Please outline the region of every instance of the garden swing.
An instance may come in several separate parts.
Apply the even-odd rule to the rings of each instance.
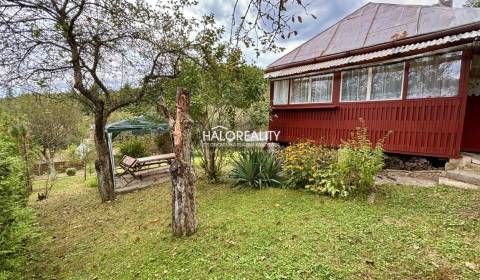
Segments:
[[[113,139],[123,132],[130,132],[135,135],[139,135],[155,133],[170,133],[169,127],[167,123],[157,123],[147,120],[142,116],[122,120],[108,125],[107,124],[105,132],[108,140],[109,153],[111,164],[111,172],[113,179],[115,189],[117,184],[115,177],[124,179],[126,186],[136,179],[142,180],[145,177],[156,173],[160,169],[156,168],[164,164],[170,165],[175,156],[174,153],[163,154],[137,158],[131,157],[127,155],[123,156],[119,164],[121,171],[117,172],[116,169],[112,143]],[[165,168],[160,171],[164,172]]]

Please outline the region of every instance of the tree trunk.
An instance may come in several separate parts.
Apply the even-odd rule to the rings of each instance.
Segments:
[[[89,164],[85,161],[83,165],[84,165],[84,181],[86,181],[87,177],[87,164]]]
[[[46,153],[46,157],[48,165],[49,172],[49,176],[52,177],[56,176],[56,172],[54,160],[52,153],[47,148]]]
[[[50,150],[49,149],[45,149],[44,156],[47,162],[49,171],[48,172],[48,177],[45,184],[45,189],[43,195],[41,194],[38,196],[39,200],[46,199],[49,197],[49,194],[56,180],[57,173],[55,167],[54,157]]]
[[[172,182],[172,231],[175,236],[191,235],[195,233],[197,228],[196,207],[196,196],[195,177],[191,159],[192,154],[191,143],[191,131],[193,122],[189,114],[191,95],[188,91],[182,88],[178,88],[176,99],[176,116],[173,130],[175,158],[170,167]]]
[[[33,189],[32,184],[32,180],[30,172],[30,168],[29,163],[30,165],[29,156],[29,152],[25,137],[22,140],[22,153],[24,161],[25,167],[25,173],[27,186],[27,190],[28,194],[31,194]]]
[[[209,165],[208,170],[209,168],[209,179],[213,181],[217,181],[216,159],[216,151],[215,147],[211,147],[213,146],[209,147],[208,148],[208,156],[209,160],[208,165]]]
[[[115,199],[113,179],[111,172],[111,165],[108,145],[105,132],[106,120],[103,115],[97,114],[95,117],[95,144],[97,155],[97,159],[95,162],[95,167],[97,178],[98,184],[98,188],[99,192],[102,202],[111,201]]]
[[[212,182],[218,182],[220,174],[219,166],[218,164],[220,159],[219,156],[219,150],[215,147],[214,147],[212,142],[206,142],[208,143],[204,143],[204,147],[202,148],[203,158],[203,166],[205,170],[207,177],[208,180]]]

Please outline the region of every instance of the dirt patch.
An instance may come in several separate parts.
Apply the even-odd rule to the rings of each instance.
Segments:
[[[389,154],[385,154],[385,168],[390,169],[401,170],[414,171],[427,170],[431,170],[444,169],[445,163],[446,161],[436,158],[432,158],[412,156],[405,155]]]
[[[445,280],[458,279],[457,276],[452,268],[444,266],[440,266],[434,270],[429,278],[426,279],[439,280]]]
[[[480,201],[473,206],[465,209],[463,208],[459,210],[459,212],[460,216],[465,218],[468,219],[479,221],[480,221]]]
[[[425,187],[432,187],[436,186],[438,182],[438,178],[443,175],[444,171],[440,170],[430,170],[414,171],[398,170],[386,169],[381,172],[376,178],[376,184],[388,184],[407,185],[411,185]]]

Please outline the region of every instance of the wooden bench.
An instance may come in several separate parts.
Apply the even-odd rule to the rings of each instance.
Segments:
[[[154,165],[160,166],[164,164],[170,165],[175,156],[174,152],[169,154],[157,155],[139,158],[135,158],[125,155],[122,159],[119,165],[122,168],[123,172],[116,174],[124,179],[127,184],[131,183],[135,179],[140,179],[147,174],[151,174],[151,172],[149,173],[144,172],[145,170],[150,169]],[[125,175],[130,174],[133,178],[132,180],[128,181]]]
[[[156,155],[152,156],[144,157],[136,159],[137,161],[138,168],[143,169],[150,166],[155,165],[167,164],[170,165],[172,160],[176,157],[174,153],[170,153],[168,154]]]

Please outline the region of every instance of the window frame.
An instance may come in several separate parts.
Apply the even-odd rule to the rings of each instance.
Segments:
[[[294,75],[287,77],[272,79],[272,82],[288,80],[288,86],[287,103],[281,104],[273,104],[275,92],[273,92],[271,103],[273,107],[282,108],[308,108],[312,107],[319,108],[329,108],[333,106],[337,106],[344,103],[361,103],[389,101],[414,100],[431,99],[444,99],[459,98],[461,95],[461,86],[464,63],[464,50],[458,49],[451,49],[430,53],[426,53],[402,58],[377,64],[370,64],[364,67],[359,66],[350,68],[348,67],[328,73],[323,72],[299,75]],[[438,96],[416,97],[409,97],[409,88],[412,81],[409,77],[411,62],[416,59],[435,56],[447,55],[455,52],[459,52],[459,57],[458,61],[460,64],[458,87],[454,96]],[[397,98],[393,98],[371,99],[373,84],[373,68],[381,66],[391,65],[392,64],[402,64],[402,75],[400,93]],[[312,79],[316,77],[322,77],[323,75],[331,78],[331,92],[329,101],[309,102],[298,102],[292,103],[293,89],[295,79],[308,79],[308,100],[312,100]],[[352,100],[342,101],[343,91],[344,72],[355,70],[357,69],[367,69],[367,91],[365,100]]]
[[[311,98],[311,80],[310,76],[304,76],[302,77],[292,78],[290,84],[290,90],[289,88],[290,94],[289,102],[288,104],[294,105],[311,104],[311,103],[307,101],[305,102],[292,102],[292,98],[294,95],[294,85],[295,81],[293,80],[299,79],[303,80],[304,79],[308,79],[308,83],[307,100],[310,100]]]
[[[342,103],[350,103],[367,102],[370,97],[370,87],[369,87],[371,75],[370,74],[370,67],[358,67],[359,68],[355,68],[341,71],[340,74],[340,83],[339,102]],[[343,94],[343,82],[344,78],[343,77],[345,72],[355,70],[365,69],[366,68],[367,68],[367,86],[366,99],[364,100],[350,100],[344,101],[342,100]]]
[[[362,67],[341,71],[340,78],[340,82],[339,103],[349,103],[370,102],[393,101],[402,100],[403,98],[405,75],[406,66],[407,60],[402,62],[396,62],[380,64],[366,67]],[[373,84],[373,68],[392,64],[402,64],[403,68],[402,69],[402,76],[400,94],[398,98],[371,99],[371,96]],[[364,69],[367,68],[367,91],[365,100],[342,100],[343,92],[343,76],[345,72],[350,71],[357,69]]]
[[[320,104],[331,104],[333,101],[334,79],[334,73],[329,73],[327,74],[323,74],[308,76],[299,77],[291,78],[290,87],[290,96],[289,100],[288,105],[308,105],[313,104],[311,105]],[[329,101],[311,102],[312,101],[300,102],[296,102],[292,103],[291,100],[292,95],[293,97],[294,91],[294,80],[297,79],[304,79],[308,78],[308,100],[312,100],[312,78],[316,78],[319,77],[329,77],[331,82],[330,83],[330,97]]]
[[[455,50],[457,51],[451,51],[423,56],[411,59],[408,60],[409,66],[406,73],[405,74],[408,78],[406,87],[405,100],[416,100],[433,99],[456,98],[460,96],[461,84],[462,78],[463,56],[463,51],[459,50]],[[459,64],[459,70],[458,85],[456,90],[456,94],[452,96],[437,96],[415,97],[409,97],[409,93],[410,93],[409,89],[411,80],[410,77],[410,73],[411,63],[413,60],[437,56],[442,56],[447,55],[453,53],[458,53],[460,59],[457,61],[461,64]]]
[[[289,105],[290,99],[290,83],[291,85],[290,79],[286,78],[288,79],[282,79],[271,81],[273,82],[272,87],[273,88],[272,93],[272,101],[271,99],[272,106],[284,106]],[[275,93],[276,95],[275,84],[277,82],[286,82],[287,84],[286,103],[276,104],[275,103]]]
[[[408,70],[407,65],[407,60],[402,62],[391,63],[372,66],[370,67],[369,76],[371,76],[370,90],[369,101],[390,101],[401,100],[403,99],[403,95],[405,84],[405,71]],[[392,65],[394,64],[402,64],[403,68],[402,69],[402,75],[400,91],[399,97],[395,98],[371,99],[371,93],[373,86],[373,68],[376,67],[384,66],[388,65]]]

